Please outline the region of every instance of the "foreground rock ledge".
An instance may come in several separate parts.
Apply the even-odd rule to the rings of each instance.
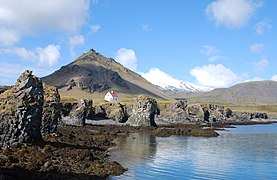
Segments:
[[[58,128],[59,136],[55,136],[47,135],[43,137],[43,141],[34,144],[21,147],[13,147],[10,149],[0,150],[0,178],[2,173],[4,179],[71,179],[85,179],[83,180],[92,179],[104,179],[112,175],[119,175],[126,171],[119,163],[107,160],[108,152],[108,148],[114,145],[111,140],[117,135],[110,130],[102,130],[97,127],[91,127],[87,126],[85,127],[63,126]]]

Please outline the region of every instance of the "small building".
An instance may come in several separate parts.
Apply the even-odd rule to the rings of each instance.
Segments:
[[[118,96],[114,91],[111,91],[107,92],[107,93],[104,98],[105,100],[110,102],[114,102],[118,101]]]

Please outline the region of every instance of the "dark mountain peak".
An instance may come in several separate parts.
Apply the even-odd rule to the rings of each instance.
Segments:
[[[100,59],[105,59],[101,54],[97,52],[93,49],[90,49],[88,52],[84,53],[76,59],[73,63],[80,62],[80,63],[88,61],[90,62],[93,61],[100,61]]]
[[[121,92],[125,95],[130,96],[133,94],[145,94],[157,97],[160,97],[164,99],[170,98],[153,85],[136,73],[126,68],[112,58],[108,58],[104,56],[92,49],[85,53],[80,56],[74,61],[67,65],[62,67],[58,70],[52,74],[41,79],[46,83],[53,86],[59,87],[60,91],[66,91],[66,94],[70,94],[71,91],[83,91],[77,93],[82,94],[85,92],[90,94],[97,93],[104,93],[110,90],[115,90]]]
[[[114,70],[114,71],[127,69],[119,63],[117,62],[112,58],[108,58],[95,51],[94,49],[90,49],[88,52],[83,54],[75,60],[72,64],[77,65],[83,65],[87,66],[90,65],[94,65],[101,66],[105,68]]]

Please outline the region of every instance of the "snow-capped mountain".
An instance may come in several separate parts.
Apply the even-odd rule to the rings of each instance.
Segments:
[[[205,92],[210,91],[213,89],[211,88],[197,85],[193,83],[180,80],[178,80],[178,83],[174,84],[174,86],[164,83],[160,84],[156,83],[155,85],[159,87],[161,90],[166,91],[176,91],[193,92]]]
[[[206,92],[212,90],[212,88],[203,86],[197,85],[193,83],[176,79],[164,72],[157,68],[153,68],[147,73],[141,73],[142,76],[147,80],[153,84],[159,87],[161,90],[166,91],[172,91],[191,92]]]

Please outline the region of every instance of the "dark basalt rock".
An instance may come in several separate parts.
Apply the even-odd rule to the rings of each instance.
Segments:
[[[77,105],[72,109],[68,116],[62,118],[63,123],[67,124],[65,125],[83,126],[85,125],[85,122],[89,114],[93,113],[92,106],[92,100],[83,100],[81,99]]]
[[[155,99],[141,95],[134,99],[134,101],[131,106],[132,106],[132,112],[127,122],[127,124],[131,125],[132,126],[156,126],[155,119],[155,115],[159,114],[159,110],[157,105],[157,101]]]
[[[187,106],[187,102],[185,101],[177,101],[172,104],[168,105],[163,105],[159,106],[160,111],[160,115],[156,116],[156,121],[160,123],[189,123],[189,117],[186,111]]]
[[[188,115],[190,116],[199,118],[204,119],[204,112],[201,106],[199,105],[188,105],[187,110]]]
[[[39,141],[41,138],[41,134],[40,130],[42,117],[42,109],[44,100],[42,83],[39,78],[32,75],[32,71],[26,70],[18,79],[16,85],[11,89],[6,91],[0,95],[0,112],[1,116],[0,123],[0,145],[3,147],[7,147],[16,145],[24,143],[30,143]]]
[[[124,123],[127,121],[128,117],[127,110],[126,111],[126,106],[119,103],[107,103],[100,106],[102,107],[102,108],[105,112],[105,117],[109,119],[111,119],[117,122]]]
[[[68,116],[71,111],[73,108],[73,107],[77,105],[79,103],[62,102],[64,103],[61,103],[62,108],[61,113],[61,114],[63,117]]]
[[[51,134],[57,134],[57,127],[61,120],[61,109],[62,109],[60,101],[60,96],[58,91],[57,88],[56,88],[52,86],[48,86],[45,84],[43,84],[44,92],[44,102],[43,107],[42,120],[41,131],[42,135]]]
[[[169,105],[168,104],[160,105],[160,109],[161,111],[160,115],[156,117],[156,122],[159,124],[166,124],[170,123],[177,124],[197,124],[213,122],[229,123],[232,122],[248,122],[254,119],[267,119],[268,117],[266,113],[258,112],[253,113],[245,112],[233,112],[230,108],[226,108],[223,106],[215,104],[187,104],[187,102],[178,101]]]
[[[268,115],[266,113],[262,113],[256,112],[255,113],[251,113],[250,115],[250,119],[257,119],[255,118],[262,119],[268,119]]]

